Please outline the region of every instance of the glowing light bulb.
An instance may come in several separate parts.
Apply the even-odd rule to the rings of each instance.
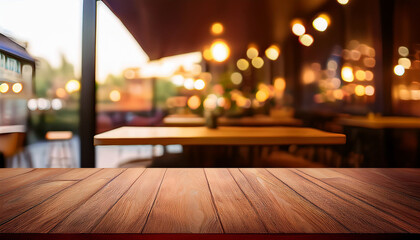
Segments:
[[[303,24],[301,20],[297,19],[296,19],[294,20],[293,20],[291,24],[292,28],[292,32],[297,36],[302,36],[304,33],[305,35],[306,29]]]
[[[275,61],[279,57],[280,53],[280,51],[279,47],[275,45],[271,45],[270,47],[266,49],[265,53],[268,59]]]
[[[394,73],[398,76],[403,76],[405,72],[405,68],[401,65],[396,65],[394,68]]]
[[[217,62],[222,62],[226,60],[229,57],[230,53],[230,49],[228,45],[223,41],[221,40],[217,40],[211,45],[210,50],[212,54],[213,59]]]
[[[350,67],[343,67],[341,73],[342,79],[347,82],[353,82],[354,80],[353,69]]]
[[[301,43],[303,45],[308,47],[312,45],[314,41],[313,37],[312,36],[308,34],[305,34],[299,37],[300,44]]]
[[[247,70],[249,66],[249,62],[245,59],[239,59],[237,62],[237,66],[239,70],[243,71]]]
[[[248,55],[246,56],[250,59],[253,59],[257,57],[258,57],[259,53],[257,49],[254,47],[249,47],[246,54]]]
[[[330,23],[330,19],[328,15],[324,14],[320,14],[315,20],[314,18],[313,24],[312,22],[314,28],[319,31],[322,32],[324,32],[328,27]]]
[[[223,33],[224,29],[223,25],[221,23],[217,22],[215,23],[213,23],[211,27],[211,31],[213,35],[221,35],[219,34]]]

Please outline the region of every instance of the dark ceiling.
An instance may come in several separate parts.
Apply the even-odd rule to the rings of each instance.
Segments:
[[[304,15],[317,9],[328,0],[102,0],[123,23],[147,54],[151,60],[194,51],[202,51],[205,45],[209,45],[214,38],[210,32],[210,25],[215,22],[220,22],[224,25],[225,31],[220,37],[227,41],[231,48],[233,53],[243,52],[250,43],[254,43],[263,48],[273,43],[281,44],[290,33],[289,26],[290,20],[295,17]]]

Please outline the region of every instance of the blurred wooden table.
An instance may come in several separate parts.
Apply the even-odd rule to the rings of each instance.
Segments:
[[[415,163],[415,167],[420,167],[420,118],[410,117],[384,116],[367,117],[355,116],[350,117],[344,117],[337,119],[337,123],[343,126],[346,134],[349,138],[349,142],[362,141],[361,146],[369,146],[370,149],[367,149],[364,154],[367,161],[378,161],[364,167],[399,167],[397,158],[399,157],[394,150],[395,145],[394,136],[394,131],[411,131],[417,133],[417,162]],[[373,148],[378,148],[375,152],[370,151]],[[383,161],[379,162],[381,158]]]
[[[105,237],[94,233],[113,233],[115,238],[120,233],[164,233],[167,239],[176,239],[177,233],[201,233],[194,235],[180,235],[185,239],[202,239],[203,234],[216,234],[217,239],[233,237],[229,234],[246,233],[254,239],[279,238],[280,234],[289,234],[306,233],[298,238],[318,239],[332,239],[331,234],[352,234],[359,239],[371,238],[380,239],[382,235],[364,235],[360,233],[420,233],[420,169],[258,169],[254,168],[242,169],[233,168],[229,169],[165,169],[154,168],[145,169],[132,169],[0,169],[0,238],[26,239],[33,235],[8,235],[4,233],[93,233],[87,235],[72,235],[73,239],[95,237]],[[64,237],[67,235],[40,235],[45,238]],[[243,239],[239,235],[235,239]]]
[[[311,128],[277,127],[220,127],[216,129],[210,129],[206,127],[123,127],[99,134],[94,137],[94,145],[146,145],[150,144],[154,145],[158,144],[163,145],[175,144],[188,145],[287,145],[296,144],[300,145],[315,144],[343,144],[347,141],[345,135],[327,132]]]
[[[252,117],[230,118],[222,117],[218,118],[218,125],[221,126],[267,126],[302,126],[303,122],[299,119],[294,118],[290,117],[279,118],[275,118],[268,116],[254,116]],[[192,115],[175,115],[173,116],[168,116],[163,119],[164,126],[176,126],[180,127],[185,126],[205,126],[205,118],[200,116]]]

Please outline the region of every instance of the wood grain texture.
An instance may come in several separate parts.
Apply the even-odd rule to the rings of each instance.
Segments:
[[[222,233],[222,229],[213,204],[212,199],[206,178],[203,169],[168,169],[163,180],[162,185],[158,194],[156,200],[144,229],[144,233]]]
[[[0,181],[5,179],[19,175],[24,174],[33,170],[35,169],[29,168],[8,168],[6,169],[0,169]]]
[[[152,206],[166,170],[167,169],[146,169],[144,173],[140,177],[127,192],[109,211],[96,227],[94,228],[92,232],[99,233],[140,233],[145,225],[149,213],[150,213]]]
[[[30,184],[42,179],[48,179],[50,178],[66,172],[70,171],[70,169],[36,169],[34,170],[27,173],[26,172],[24,176],[19,175],[12,177],[6,179],[0,182],[0,196],[5,194],[11,191],[18,189],[23,186]]]
[[[251,233],[256,232],[263,233],[268,232],[254,208],[243,193],[227,169],[206,169],[205,171],[207,178],[214,200],[217,211],[225,233]],[[238,209],[242,209],[239,212]]]
[[[412,198],[407,198],[402,194],[397,192],[392,194],[382,188],[378,188],[373,185],[362,182],[358,180],[337,172],[330,169],[321,169],[317,170],[313,169],[299,169],[298,171],[316,178],[336,189],[348,194],[365,202],[374,206],[382,211],[392,215],[414,226],[418,226],[420,223],[420,201]]]
[[[30,232],[47,233],[80,205],[88,199],[112,179],[121,173],[124,169],[106,169],[108,170],[103,170],[83,180],[61,192],[53,196],[35,207],[6,223],[1,225],[0,232],[14,232],[21,233]]]
[[[30,185],[19,189],[14,192],[14,194],[8,194],[0,197],[0,225],[6,222],[28,210],[33,207],[41,203],[53,195],[62,190],[77,182],[75,181],[43,181],[36,185]]]
[[[406,231],[400,227],[393,225],[395,224],[382,217],[383,214],[372,207],[367,206],[362,202],[355,199],[349,199],[350,195],[344,195],[340,192],[334,190],[323,185],[319,186],[319,183],[317,179],[307,179],[289,169],[269,169],[270,172],[283,182],[296,191],[296,192],[324,210],[328,214],[335,217],[336,220],[340,222],[353,232],[371,233],[402,232]],[[317,184],[313,182],[315,180]]]
[[[132,185],[143,172],[145,169],[138,169],[134,168],[132,169],[128,169],[122,173],[106,185],[74,211],[54,228],[51,232],[56,233],[64,232],[69,233],[89,233],[109,210]]]
[[[311,128],[281,127],[220,127],[216,129],[210,129],[206,127],[122,127],[110,131],[99,134],[94,137],[94,141],[95,145],[154,145],[158,144],[165,145],[173,144],[190,145],[282,145],[299,144],[303,145],[308,144],[343,144],[347,141],[345,135],[341,134],[331,133]]]
[[[366,118],[368,117],[351,117],[341,118],[336,121],[342,125],[368,128],[377,129],[388,128],[392,128],[411,129],[420,128],[420,118],[410,117],[397,117],[385,116],[387,117],[381,116],[383,117]]]
[[[345,227],[336,221],[322,210],[305,199],[277,179],[264,169],[231,169],[231,173],[255,207],[268,229],[272,233],[310,233],[319,232],[342,233],[348,231]]]
[[[227,169],[36,169],[30,172],[14,171],[1,181],[13,185],[13,187],[0,185],[0,189],[8,189],[0,198],[0,233],[160,233],[254,233],[258,234],[271,233],[303,233],[307,234],[332,233],[413,233],[420,234],[420,200],[418,196],[420,177],[420,169],[238,169]]]

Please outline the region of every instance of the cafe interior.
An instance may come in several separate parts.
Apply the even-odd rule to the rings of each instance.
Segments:
[[[39,68],[44,63],[17,39],[0,31],[0,239],[45,239],[67,237],[74,239],[107,239],[108,234],[134,239],[143,233],[151,239],[162,239],[161,232],[174,239],[212,238],[273,239],[353,237],[391,239],[403,236],[408,239],[420,235],[420,123],[420,13],[419,0],[175,0],[82,0],[81,72],[79,77],[60,74],[60,83],[44,84],[45,71]],[[108,9],[117,18],[148,57],[148,62],[124,68],[119,77],[107,78],[108,85],[98,81],[99,41],[97,30],[101,23],[97,13],[99,5]]]

